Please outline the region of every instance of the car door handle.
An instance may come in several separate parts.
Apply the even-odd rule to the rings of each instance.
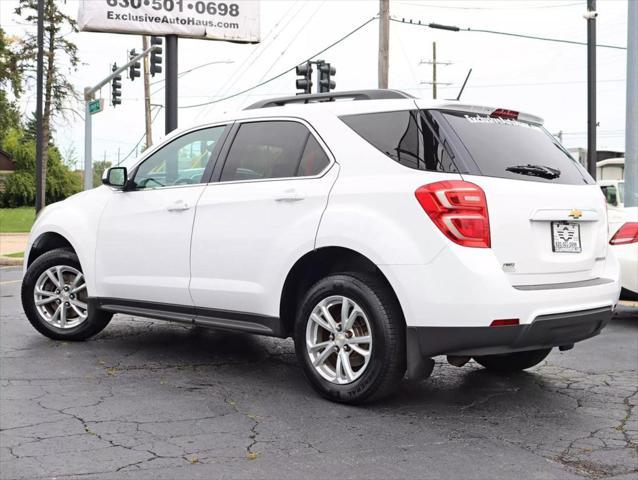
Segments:
[[[284,192],[279,196],[275,198],[276,203],[277,202],[286,203],[296,202],[304,200],[304,197],[301,197],[296,190],[291,189]]]
[[[167,210],[170,211],[175,212],[184,211],[190,209],[190,205],[182,200],[178,200],[173,203],[167,206]]]

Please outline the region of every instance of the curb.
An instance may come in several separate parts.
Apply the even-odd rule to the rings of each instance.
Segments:
[[[17,258],[2,256],[0,256],[0,266],[22,266],[23,264],[23,258]]]

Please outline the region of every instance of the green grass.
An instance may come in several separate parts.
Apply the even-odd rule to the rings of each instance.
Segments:
[[[24,258],[24,252],[17,252],[15,253],[14,253],[6,255],[7,257],[16,258]]]
[[[0,208],[0,233],[19,232],[29,232],[35,219],[35,211],[33,207],[22,207],[18,208]]]

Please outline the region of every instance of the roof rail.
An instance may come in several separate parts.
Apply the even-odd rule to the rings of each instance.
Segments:
[[[409,99],[415,97],[407,93],[397,90],[383,89],[371,89],[369,90],[363,90],[336,92],[332,92],[313,94],[306,94],[263,100],[255,103],[245,108],[245,110],[282,106],[289,104],[302,104],[326,102],[332,102],[339,99],[362,100],[393,99]]]

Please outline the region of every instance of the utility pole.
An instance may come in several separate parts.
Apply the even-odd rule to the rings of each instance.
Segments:
[[[437,71],[436,50],[436,42],[433,41],[432,44],[432,80],[432,87],[433,99],[437,99],[437,80],[436,75]]]
[[[177,35],[165,35],[166,51],[166,62],[165,85],[165,133],[167,134],[174,130],[178,127],[178,44],[178,39]]]
[[[628,1],[627,70],[626,105],[625,159],[625,199],[623,204],[627,207],[638,206],[638,31],[638,1]]]
[[[37,9],[37,62],[36,95],[36,178],[35,207],[36,213],[40,211],[45,205],[46,181],[43,174],[44,169],[43,160],[44,142],[48,140],[43,138],[43,86],[44,64],[44,0],[38,0]]]
[[[149,148],[153,144],[152,135],[151,108],[150,83],[150,73],[149,58],[144,56],[143,63],[143,77],[144,87],[145,109],[145,148]],[[145,52],[148,48],[148,36],[142,36],[143,50]],[[118,165],[119,163],[119,157],[118,159]]]
[[[432,82],[421,82],[419,83],[426,84],[432,83],[432,89],[433,99],[437,99],[437,84],[448,85],[452,84],[448,82],[437,82],[437,65],[451,65],[451,62],[437,62],[436,55],[436,41],[431,44],[433,48],[432,53],[432,61],[427,61],[421,60],[419,64],[432,64]]]
[[[588,124],[587,133],[588,137],[587,144],[587,168],[591,176],[595,179],[596,175],[597,150],[596,141],[596,65],[596,0],[587,0],[587,12],[585,16],[587,20],[587,80],[588,102]]]
[[[388,89],[389,62],[389,30],[390,26],[389,9],[389,0],[380,0],[379,17],[379,39],[378,62],[378,88],[383,89]]]

